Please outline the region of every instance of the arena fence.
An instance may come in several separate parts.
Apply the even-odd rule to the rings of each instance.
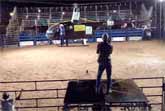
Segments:
[[[0,47],[7,47],[11,45],[14,45],[18,46],[19,42],[16,36],[14,35],[6,36],[6,34],[0,34]]]
[[[152,77],[150,78],[133,78],[133,79],[137,84],[139,88],[141,88],[143,92],[150,102],[150,104],[153,109],[153,111],[159,111],[157,110],[164,111],[165,111],[165,78],[163,77]],[[145,83],[144,84],[141,82],[145,81]]]
[[[9,45],[14,45],[21,46],[22,43],[26,44],[30,43],[32,45],[37,45],[37,42],[44,42],[44,41],[48,43],[49,44],[53,43],[52,42],[52,41],[48,39],[45,35],[45,33],[41,33],[35,36],[29,35],[24,34],[19,36],[17,40],[14,39],[14,35],[12,38],[12,36],[0,35],[0,47],[7,47]],[[88,42],[96,42],[96,39],[101,39],[102,34],[106,32],[112,37],[112,42],[114,39],[114,41],[118,38],[123,38],[121,37],[126,38],[122,41],[130,40],[134,38],[136,38],[140,37],[142,40],[144,33],[145,32],[141,29],[133,29],[123,30],[119,29],[117,30],[96,30],[94,34],[93,34],[91,38],[88,38]]]
[[[16,110],[19,111],[62,111],[64,106],[64,99],[67,87],[68,82],[73,80],[45,80],[41,81],[16,81],[0,82],[0,94],[1,96],[3,92],[9,92],[10,96],[11,94],[13,98],[17,98],[15,102]],[[165,111],[165,78],[163,77],[153,77],[149,78],[133,78],[133,80],[137,83],[138,87],[142,90],[148,99],[153,110],[154,111]],[[20,92],[22,92],[22,93],[19,99],[17,97]]]
[[[3,35],[0,35],[0,47],[4,47],[5,41],[5,35],[1,34]]]

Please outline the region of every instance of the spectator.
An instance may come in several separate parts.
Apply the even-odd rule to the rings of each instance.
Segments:
[[[13,99],[11,99],[8,93],[4,92],[2,96],[1,107],[2,107],[2,111],[15,111],[14,103]]]

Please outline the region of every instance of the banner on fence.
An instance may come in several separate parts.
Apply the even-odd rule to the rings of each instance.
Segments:
[[[86,26],[86,33],[85,31],[86,35],[92,35],[93,33],[93,31],[92,26]]]
[[[81,31],[85,31],[85,25],[74,25],[74,31],[77,32]]]

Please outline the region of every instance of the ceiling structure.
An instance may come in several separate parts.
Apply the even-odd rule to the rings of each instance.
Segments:
[[[139,5],[139,7],[142,2],[143,2],[147,4],[147,5],[154,4],[152,3],[158,0],[0,0],[0,26],[3,25],[5,25],[5,27],[8,23],[9,18],[10,20],[10,16],[9,14],[13,9],[15,6],[20,7],[24,7],[22,8],[27,7],[61,7],[66,6],[66,7],[70,6],[72,7],[74,3],[76,3],[80,5],[80,6],[82,5],[86,6],[90,5],[94,5],[111,4],[111,7],[112,5],[117,3],[117,5],[121,3],[130,2],[133,4]],[[1,30],[3,29],[2,27]],[[114,6],[116,6],[115,4]],[[4,30],[3,32],[5,32]]]
[[[43,3],[71,3],[75,2],[79,3],[90,2],[117,2],[132,1],[146,1],[146,0],[0,0],[1,1],[17,2],[25,2],[23,3],[27,2],[31,2],[36,3],[34,2],[40,3],[38,2]],[[151,1],[152,0],[148,0],[147,1]]]
[[[84,4],[91,3],[99,3],[114,2],[133,2],[138,1],[136,2],[140,1],[143,2],[147,2],[156,1],[154,0],[0,0],[2,2],[17,4],[26,5],[30,4],[34,4],[35,6],[35,4],[40,5],[72,5],[74,3]]]

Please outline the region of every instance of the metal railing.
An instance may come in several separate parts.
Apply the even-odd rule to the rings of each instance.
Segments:
[[[4,34],[0,34],[0,47],[4,47],[5,45],[5,35]]]
[[[0,92],[1,93],[6,92],[13,93],[15,98],[16,98],[18,92],[22,91],[22,95],[29,93],[33,95],[33,94],[37,96],[37,97],[27,97],[23,96],[18,100],[16,100],[16,110],[19,111],[22,109],[32,109],[49,108],[55,108],[59,111],[60,111],[61,108],[63,108],[63,104],[58,104],[54,105],[41,105],[39,104],[40,100],[45,100],[43,101],[50,100],[56,100],[57,103],[59,103],[59,100],[62,100],[62,103],[65,95],[64,94],[62,95],[59,93],[63,93],[65,92],[67,87],[67,82],[68,84],[69,80],[46,80],[42,81],[20,81],[4,82],[0,82],[0,84],[1,88],[6,86],[7,89],[3,90],[1,89]],[[59,84],[59,83],[63,85],[61,88],[57,88],[56,86],[50,87],[45,85],[49,84],[51,84],[50,83],[55,85]],[[29,101],[35,103],[34,105],[29,105],[31,106],[25,105],[19,105],[19,102],[24,102],[28,104],[29,104]],[[44,92],[44,95],[38,97],[37,94],[42,93]],[[23,85],[23,87],[27,85],[29,85],[29,87],[24,87],[26,88],[19,87],[19,86]],[[49,97],[46,95],[45,94],[51,93]],[[16,84],[17,88],[14,88],[13,90],[12,86],[13,88]],[[40,85],[38,84],[42,84],[42,86]],[[43,96],[45,95],[46,97]],[[46,88],[43,88],[44,87]]]
[[[138,86],[143,92],[149,101],[150,102],[149,104],[154,108],[153,106],[158,106],[160,107],[160,111],[165,111],[165,103],[164,105],[165,101],[164,103],[165,99],[165,92],[164,88],[165,84],[164,86],[165,82],[165,78],[163,77],[150,77],[148,78],[134,78],[132,79],[136,82],[140,81],[141,82],[143,80],[148,81],[146,80],[150,81],[149,84],[145,85],[147,84],[143,85],[140,85],[137,83]],[[153,82],[157,80],[158,82],[159,80],[159,84],[153,85]],[[156,94],[153,92],[157,90],[157,91],[161,93],[157,94]],[[149,89],[150,93],[149,91],[150,94],[144,93],[147,92]],[[159,100],[155,100],[159,98],[161,100],[157,101]],[[152,99],[153,97],[154,99],[154,100]]]
[[[0,94],[2,94],[4,92],[8,92],[14,95],[14,97],[17,97],[18,93],[18,92],[22,91],[22,95],[19,100],[16,100],[16,110],[19,111],[25,111],[23,110],[29,111],[33,110],[34,111],[39,111],[44,109],[44,111],[48,111],[45,109],[53,109],[53,111],[59,111],[63,110],[63,105],[64,107],[63,101],[65,96],[67,85],[69,81],[72,81],[72,79],[68,80],[54,80],[26,81],[16,81],[0,82]],[[160,111],[165,111],[164,106],[165,108],[165,78],[163,77],[153,77],[149,78],[133,78],[133,79],[139,87],[144,93],[148,99],[149,100],[149,104],[153,107],[152,108],[156,107],[160,107]],[[155,94],[154,95],[154,91],[158,90],[159,94]],[[153,82],[154,81],[158,84],[153,84]],[[157,98],[153,100],[151,98]],[[153,91],[153,92],[149,90],[155,90]],[[158,102],[157,99],[160,99]],[[144,83],[144,84],[141,83],[145,82]],[[149,92],[149,94],[146,93]],[[147,82],[148,80],[148,84]],[[45,104],[46,102],[46,106]]]

